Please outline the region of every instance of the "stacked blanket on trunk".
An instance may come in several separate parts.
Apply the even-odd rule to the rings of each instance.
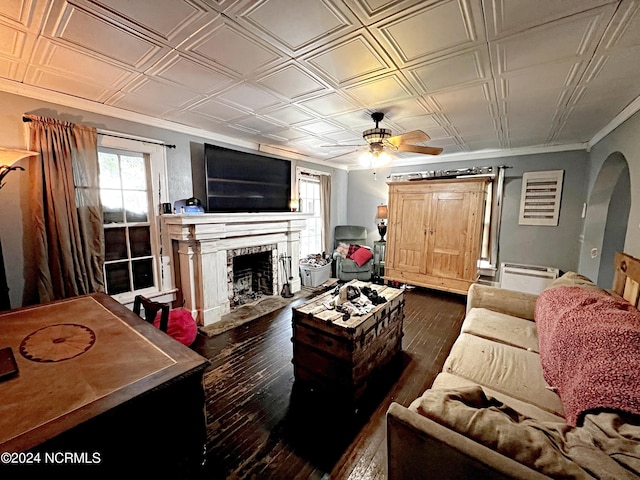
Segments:
[[[539,338],[541,362],[545,379],[558,393],[564,406],[567,423],[573,426],[578,425],[586,412],[608,410],[640,414],[640,376],[637,369],[640,364],[640,312],[627,302],[604,291],[598,292],[578,287],[563,286],[546,290],[538,298],[536,303],[535,318]]]

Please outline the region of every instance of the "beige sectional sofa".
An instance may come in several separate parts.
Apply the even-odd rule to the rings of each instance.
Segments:
[[[446,479],[513,478],[637,478],[640,467],[640,429],[636,424],[636,416],[610,411],[583,416],[584,424],[577,426],[567,425],[562,397],[546,382],[541,362],[539,338],[534,316],[539,296],[476,284],[469,289],[466,314],[460,333],[432,387],[407,407],[393,402],[387,413],[388,471],[390,480],[423,478]],[[611,295],[578,274],[570,273],[557,280],[552,288],[567,287],[562,294],[592,289],[594,296]],[[610,445],[609,450],[592,446],[600,443]],[[603,439],[599,437],[603,431],[608,432]],[[624,437],[622,446],[617,437]]]

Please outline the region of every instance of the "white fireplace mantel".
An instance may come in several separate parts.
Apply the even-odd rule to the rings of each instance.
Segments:
[[[164,229],[174,245],[174,265],[178,265],[178,278],[176,279],[184,301],[184,308],[191,310],[200,325],[208,325],[218,322],[230,309],[227,286],[227,251],[233,249],[275,244],[278,256],[286,255],[291,257],[291,277],[289,283],[292,294],[301,289],[299,270],[300,232],[305,229],[311,214],[292,212],[281,213],[227,213],[163,215]],[[284,284],[280,274],[278,274],[276,295],[280,293]]]

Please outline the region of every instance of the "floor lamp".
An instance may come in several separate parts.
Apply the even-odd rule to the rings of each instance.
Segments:
[[[39,155],[39,153],[31,151],[15,149],[0,148],[0,190],[4,185],[4,179],[10,171],[19,170],[24,170],[23,167],[14,165],[14,163],[26,157],[30,156]],[[1,240],[0,238],[0,311],[8,310],[11,308],[10,304],[9,291],[4,262]]]

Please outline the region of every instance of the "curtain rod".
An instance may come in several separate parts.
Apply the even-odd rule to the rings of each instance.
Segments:
[[[98,132],[98,135],[101,135],[111,137],[124,139],[138,141],[144,143],[158,145],[163,146],[167,148],[176,148],[176,145],[166,144],[161,142],[157,142],[137,139],[137,138],[120,135],[111,134],[107,133],[102,133]],[[33,122],[30,118],[23,116],[23,122]]]

